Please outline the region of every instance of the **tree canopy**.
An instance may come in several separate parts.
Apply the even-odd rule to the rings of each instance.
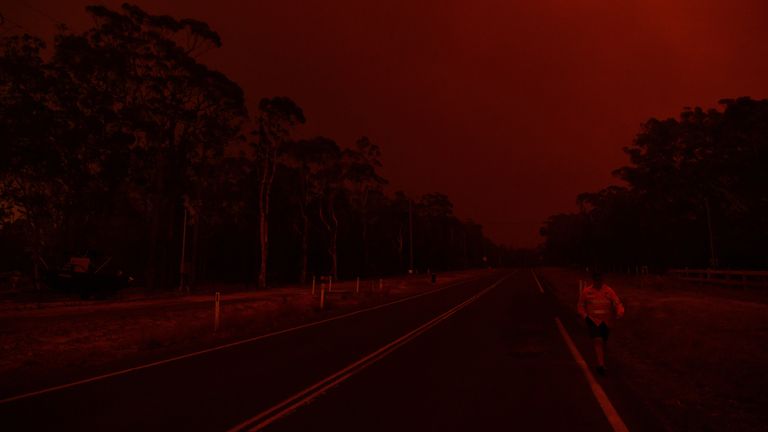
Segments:
[[[630,164],[613,172],[626,186],[611,186],[598,192],[579,194],[578,201],[582,209],[580,213],[553,216],[544,225],[541,232],[545,239],[544,253],[549,259],[560,262],[599,263],[606,265],[650,265],[662,268],[678,266],[721,266],[755,268],[768,265],[768,255],[764,247],[768,236],[768,101],[743,98],[720,100],[720,109],[685,108],[678,117],[661,120],[652,118],[645,122],[632,145],[625,148]]]
[[[0,270],[23,270],[32,275],[65,262],[68,256],[97,253],[113,256],[115,263],[151,288],[167,288],[200,280],[244,281],[264,287],[273,282],[306,281],[308,274],[333,274],[345,277],[402,272],[408,270],[407,252],[413,248],[418,269],[449,269],[484,265],[483,255],[503,252],[484,237],[480,225],[457,219],[447,195],[429,194],[420,199],[388,191],[381,160],[382,149],[367,136],[343,146],[326,137],[298,138],[297,131],[306,121],[304,110],[291,97],[262,97],[252,114],[247,113],[245,95],[237,83],[202,62],[204,52],[221,47],[224,41],[206,22],[150,13],[126,3],[117,9],[91,5],[85,10],[93,19],[92,27],[78,34],[61,28],[47,53],[44,41],[29,35],[3,35],[0,41],[0,193]],[[408,236],[412,218],[415,234]]]

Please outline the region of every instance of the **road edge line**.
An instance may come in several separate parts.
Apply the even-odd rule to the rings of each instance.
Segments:
[[[174,362],[238,346],[296,331],[321,325],[330,322],[369,312],[425,296],[480,279],[487,275],[482,275],[468,280],[460,281],[435,289],[386,303],[354,311],[341,315],[307,323],[297,326],[262,335],[240,340],[225,344],[141,365],[68,383],[1,399],[0,405],[45,394],[126,374],[133,372]]]
[[[531,272],[538,287],[538,288],[543,295],[545,292],[534,270],[532,269],[531,268]]]
[[[569,349],[574,359],[581,369],[587,379],[593,394],[597,400],[604,414],[615,432],[629,432],[627,427],[616,410],[606,394],[591,372],[586,362],[582,356],[559,318],[555,317],[556,323],[561,335]]]

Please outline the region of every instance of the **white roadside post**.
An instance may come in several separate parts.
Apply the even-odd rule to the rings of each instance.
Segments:
[[[320,309],[321,311],[324,310],[325,292],[325,285],[323,284],[321,284],[320,289]]]
[[[359,275],[356,279],[356,286],[355,290],[356,294],[359,293],[360,284],[360,280]]]
[[[315,289],[316,279],[314,275],[312,277],[312,282],[311,295],[314,296],[315,294]]]
[[[218,331],[220,323],[220,292],[216,292],[215,294],[214,303],[214,333]]]

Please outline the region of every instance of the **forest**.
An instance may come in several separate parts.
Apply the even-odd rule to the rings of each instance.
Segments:
[[[614,175],[621,183],[596,191],[578,195],[578,212],[552,215],[540,230],[545,242],[541,253],[551,263],[602,266],[609,268],[644,266],[659,270],[684,267],[706,268],[764,269],[768,264],[768,124],[768,101],[743,97],[719,100],[719,109],[685,108],[677,118],[647,120],[631,145],[623,149],[629,157],[629,164],[614,171]]]
[[[42,39],[26,34],[3,34],[0,45],[0,272],[19,271],[36,283],[43,273],[64,264],[71,255],[110,261],[110,267],[129,273],[150,289],[169,289],[178,285],[181,273],[190,284],[202,281],[238,282],[262,289],[276,283],[306,282],[311,275],[332,275],[338,278],[469,268],[500,264],[510,252],[485,237],[481,225],[455,216],[450,198],[438,192],[415,197],[390,189],[382,174],[381,147],[367,137],[341,144],[327,137],[298,138],[296,131],[306,120],[304,110],[288,96],[265,97],[249,109],[243,89],[224,74],[198,61],[205,52],[223,46],[219,35],[203,21],[152,15],[127,3],[118,10],[96,5],[86,8],[95,23],[83,33],[60,29],[49,48]]]

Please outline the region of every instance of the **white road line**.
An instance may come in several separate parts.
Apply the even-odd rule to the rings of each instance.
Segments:
[[[276,421],[286,416],[302,406],[310,402],[328,390],[336,386],[371,365],[384,358],[401,346],[412,340],[448,318],[475,301],[515,273],[511,273],[503,277],[490,286],[449,310],[366,356],[356,361],[333,374],[297,393],[285,400],[228,430],[228,432],[237,432],[245,430],[252,432],[261,430]]]
[[[592,391],[614,431],[619,432],[628,432],[628,429],[615,409],[604,391],[592,374],[587,364],[576,347],[559,318],[555,318],[556,323],[560,332],[574,359],[581,368],[589,383]]]
[[[118,376],[145,369],[225,349],[296,331],[321,325],[330,322],[369,312],[432,294],[466,283],[472,282],[484,276],[480,276],[451,284],[429,291],[387,303],[333,317],[262,335],[237,341],[190,353],[142,365],[93,377],[65,384],[2,399],[0,399],[0,404],[3,404],[65,389]]]
[[[531,272],[538,287],[538,288],[543,295],[544,291],[544,290],[534,270],[532,269],[531,268]]]

